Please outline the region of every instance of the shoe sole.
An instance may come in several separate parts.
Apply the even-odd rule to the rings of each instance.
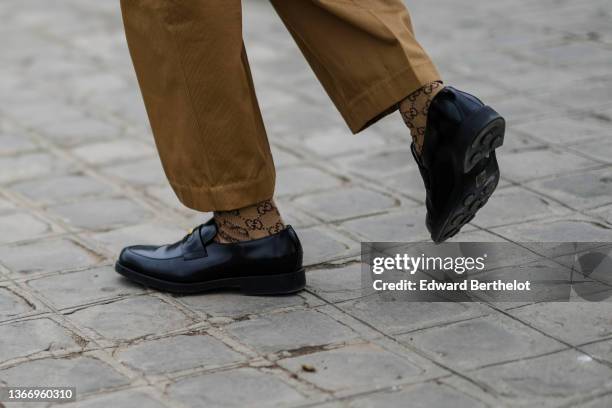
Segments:
[[[462,158],[464,174],[469,173],[472,169],[492,152],[503,145],[505,134],[505,120],[494,110],[490,107],[486,106],[466,119],[462,125],[457,139],[458,143],[457,146],[458,157]]]
[[[448,214],[437,234],[432,234],[432,239],[437,243],[443,242],[453,237],[468,223],[473,219],[478,211],[486,204],[498,185],[500,177],[500,173],[495,154],[495,150],[503,145],[505,134],[505,120],[491,107],[485,106],[465,120],[455,140],[451,154],[457,170],[463,174],[461,191],[456,195],[455,204]]]
[[[282,295],[294,293],[303,290],[306,284],[305,271],[303,268],[291,273],[268,275],[270,276],[252,276],[229,278],[214,280],[205,282],[187,283],[180,283],[162,280],[142,274],[124,266],[117,262],[115,265],[115,271],[132,281],[151,288],[162,291],[179,294],[193,294],[222,289],[238,289],[246,295]]]

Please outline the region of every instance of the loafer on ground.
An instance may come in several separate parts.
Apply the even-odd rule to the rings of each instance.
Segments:
[[[503,144],[505,132],[505,121],[495,110],[485,105],[474,96],[450,87],[446,87],[436,95],[430,106],[422,153],[418,156],[413,143],[412,150],[423,178],[427,194],[426,199],[427,212],[426,225],[434,242],[442,242],[457,234],[462,227],[473,219],[476,213],[488,200],[498,185],[500,174],[495,152]]]
[[[288,226],[278,234],[259,239],[237,243],[221,244],[213,241],[218,229],[213,219],[196,228],[180,241],[173,244],[158,246],[133,246],[123,249],[115,266],[116,271],[130,280],[158,290],[177,293],[196,293],[216,289],[233,288],[241,290],[244,294],[259,295],[284,294],[296,292],[305,287],[305,273],[302,264],[302,247],[293,227]]]

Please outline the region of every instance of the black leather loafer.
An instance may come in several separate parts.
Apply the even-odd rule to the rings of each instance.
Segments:
[[[457,234],[462,227],[473,219],[476,213],[488,200],[498,185],[500,174],[494,150],[503,145],[505,130],[505,120],[493,109],[485,105],[474,96],[450,87],[446,87],[436,95],[430,106],[422,154],[418,155],[413,144],[412,151],[420,170],[427,191],[426,202],[427,210],[426,225],[434,242],[442,242]]]
[[[158,290],[177,293],[196,293],[214,289],[231,288],[240,289],[244,294],[257,295],[286,294],[302,290],[305,285],[305,273],[302,264],[302,246],[293,228],[289,226],[279,233],[265,238],[230,244],[220,244],[213,240],[218,230],[213,219],[196,228],[177,243],[161,246],[133,246],[123,249],[115,266],[117,272],[133,281]]]

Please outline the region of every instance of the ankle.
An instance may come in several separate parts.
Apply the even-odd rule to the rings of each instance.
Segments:
[[[262,238],[281,232],[285,227],[277,207],[272,198],[244,208],[227,211],[220,211],[214,212],[214,218],[217,225],[217,234],[214,240],[221,243],[228,243],[246,241]]]
[[[399,110],[405,123],[410,131],[417,153],[421,153],[426,132],[427,120],[431,103],[435,97],[444,88],[443,81],[435,81],[420,88],[399,103]]]

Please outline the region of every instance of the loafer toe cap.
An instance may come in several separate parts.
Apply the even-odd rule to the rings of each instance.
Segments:
[[[145,255],[147,250],[151,251],[152,247],[138,245],[124,248],[121,252],[118,258],[118,263],[123,267],[131,269],[135,271],[140,271],[143,263],[147,261],[148,257]]]

